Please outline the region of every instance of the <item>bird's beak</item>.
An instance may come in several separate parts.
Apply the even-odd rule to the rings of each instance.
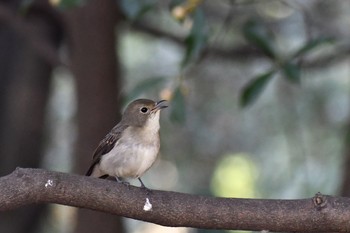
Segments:
[[[153,107],[152,111],[155,112],[164,108],[167,108],[168,106],[166,104],[167,101],[165,100],[161,100],[157,102],[156,103],[156,104],[154,108]]]

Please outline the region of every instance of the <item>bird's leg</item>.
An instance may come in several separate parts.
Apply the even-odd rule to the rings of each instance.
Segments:
[[[130,183],[126,181],[121,180],[119,177],[115,176],[116,181],[119,183],[121,183],[128,186],[129,188],[130,184]]]
[[[138,178],[138,180],[139,180],[141,184],[141,188],[146,188],[146,187],[142,181],[141,178]]]
[[[151,194],[151,190],[145,186],[140,177],[138,177],[139,182],[140,180],[141,186],[140,188],[145,189],[147,193],[147,196],[150,192]]]

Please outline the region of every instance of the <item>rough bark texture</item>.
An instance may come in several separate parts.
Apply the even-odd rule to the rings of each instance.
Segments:
[[[294,200],[277,200],[222,198],[217,198],[170,192],[152,190],[149,194],[143,189],[118,183],[113,181],[37,169],[25,169],[19,168],[10,175],[0,178],[0,211],[8,211],[26,205],[36,203],[54,203],[90,209],[168,226],[219,229],[262,230],[292,232],[350,232],[350,198],[336,197],[316,194],[314,198]],[[152,205],[152,210],[144,210],[147,197]]]
[[[341,188],[341,195],[343,196],[350,197],[350,127],[348,124],[347,129],[347,135],[345,136],[344,145],[344,168],[343,180]]]
[[[76,147],[75,166],[75,171],[80,174],[84,174],[88,168],[92,158],[92,153],[99,142],[117,122],[119,109],[117,98],[119,94],[119,80],[120,78],[115,46],[117,43],[115,29],[117,26],[117,11],[115,2],[111,0],[104,1],[96,0],[90,0],[82,7],[66,12],[66,19],[69,37],[68,42],[70,49],[71,66],[76,80],[78,104],[78,113],[77,117],[78,129],[78,138]],[[101,232],[108,233],[122,232],[123,228],[120,220],[115,217],[102,213],[80,210],[78,216],[78,221],[75,233]]]

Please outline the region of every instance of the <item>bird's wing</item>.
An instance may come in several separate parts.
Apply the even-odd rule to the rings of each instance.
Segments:
[[[91,165],[89,169],[86,174],[87,176],[91,175],[96,164],[100,162],[102,155],[106,154],[112,150],[116,142],[119,140],[124,129],[128,127],[127,125],[122,125],[118,124],[105,136],[103,140],[101,140],[93,155],[93,160]]]

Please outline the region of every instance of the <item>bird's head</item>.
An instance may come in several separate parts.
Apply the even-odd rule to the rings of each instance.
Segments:
[[[125,110],[122,117],[122,122],[131,126],[140,127],[141,127],[154,123],[159,124],[159,114],[161,109],[168,107],[165,100],[163,100],[156,102],[152,100],[146,99],[138,99],[128,104],[128,105]]]

